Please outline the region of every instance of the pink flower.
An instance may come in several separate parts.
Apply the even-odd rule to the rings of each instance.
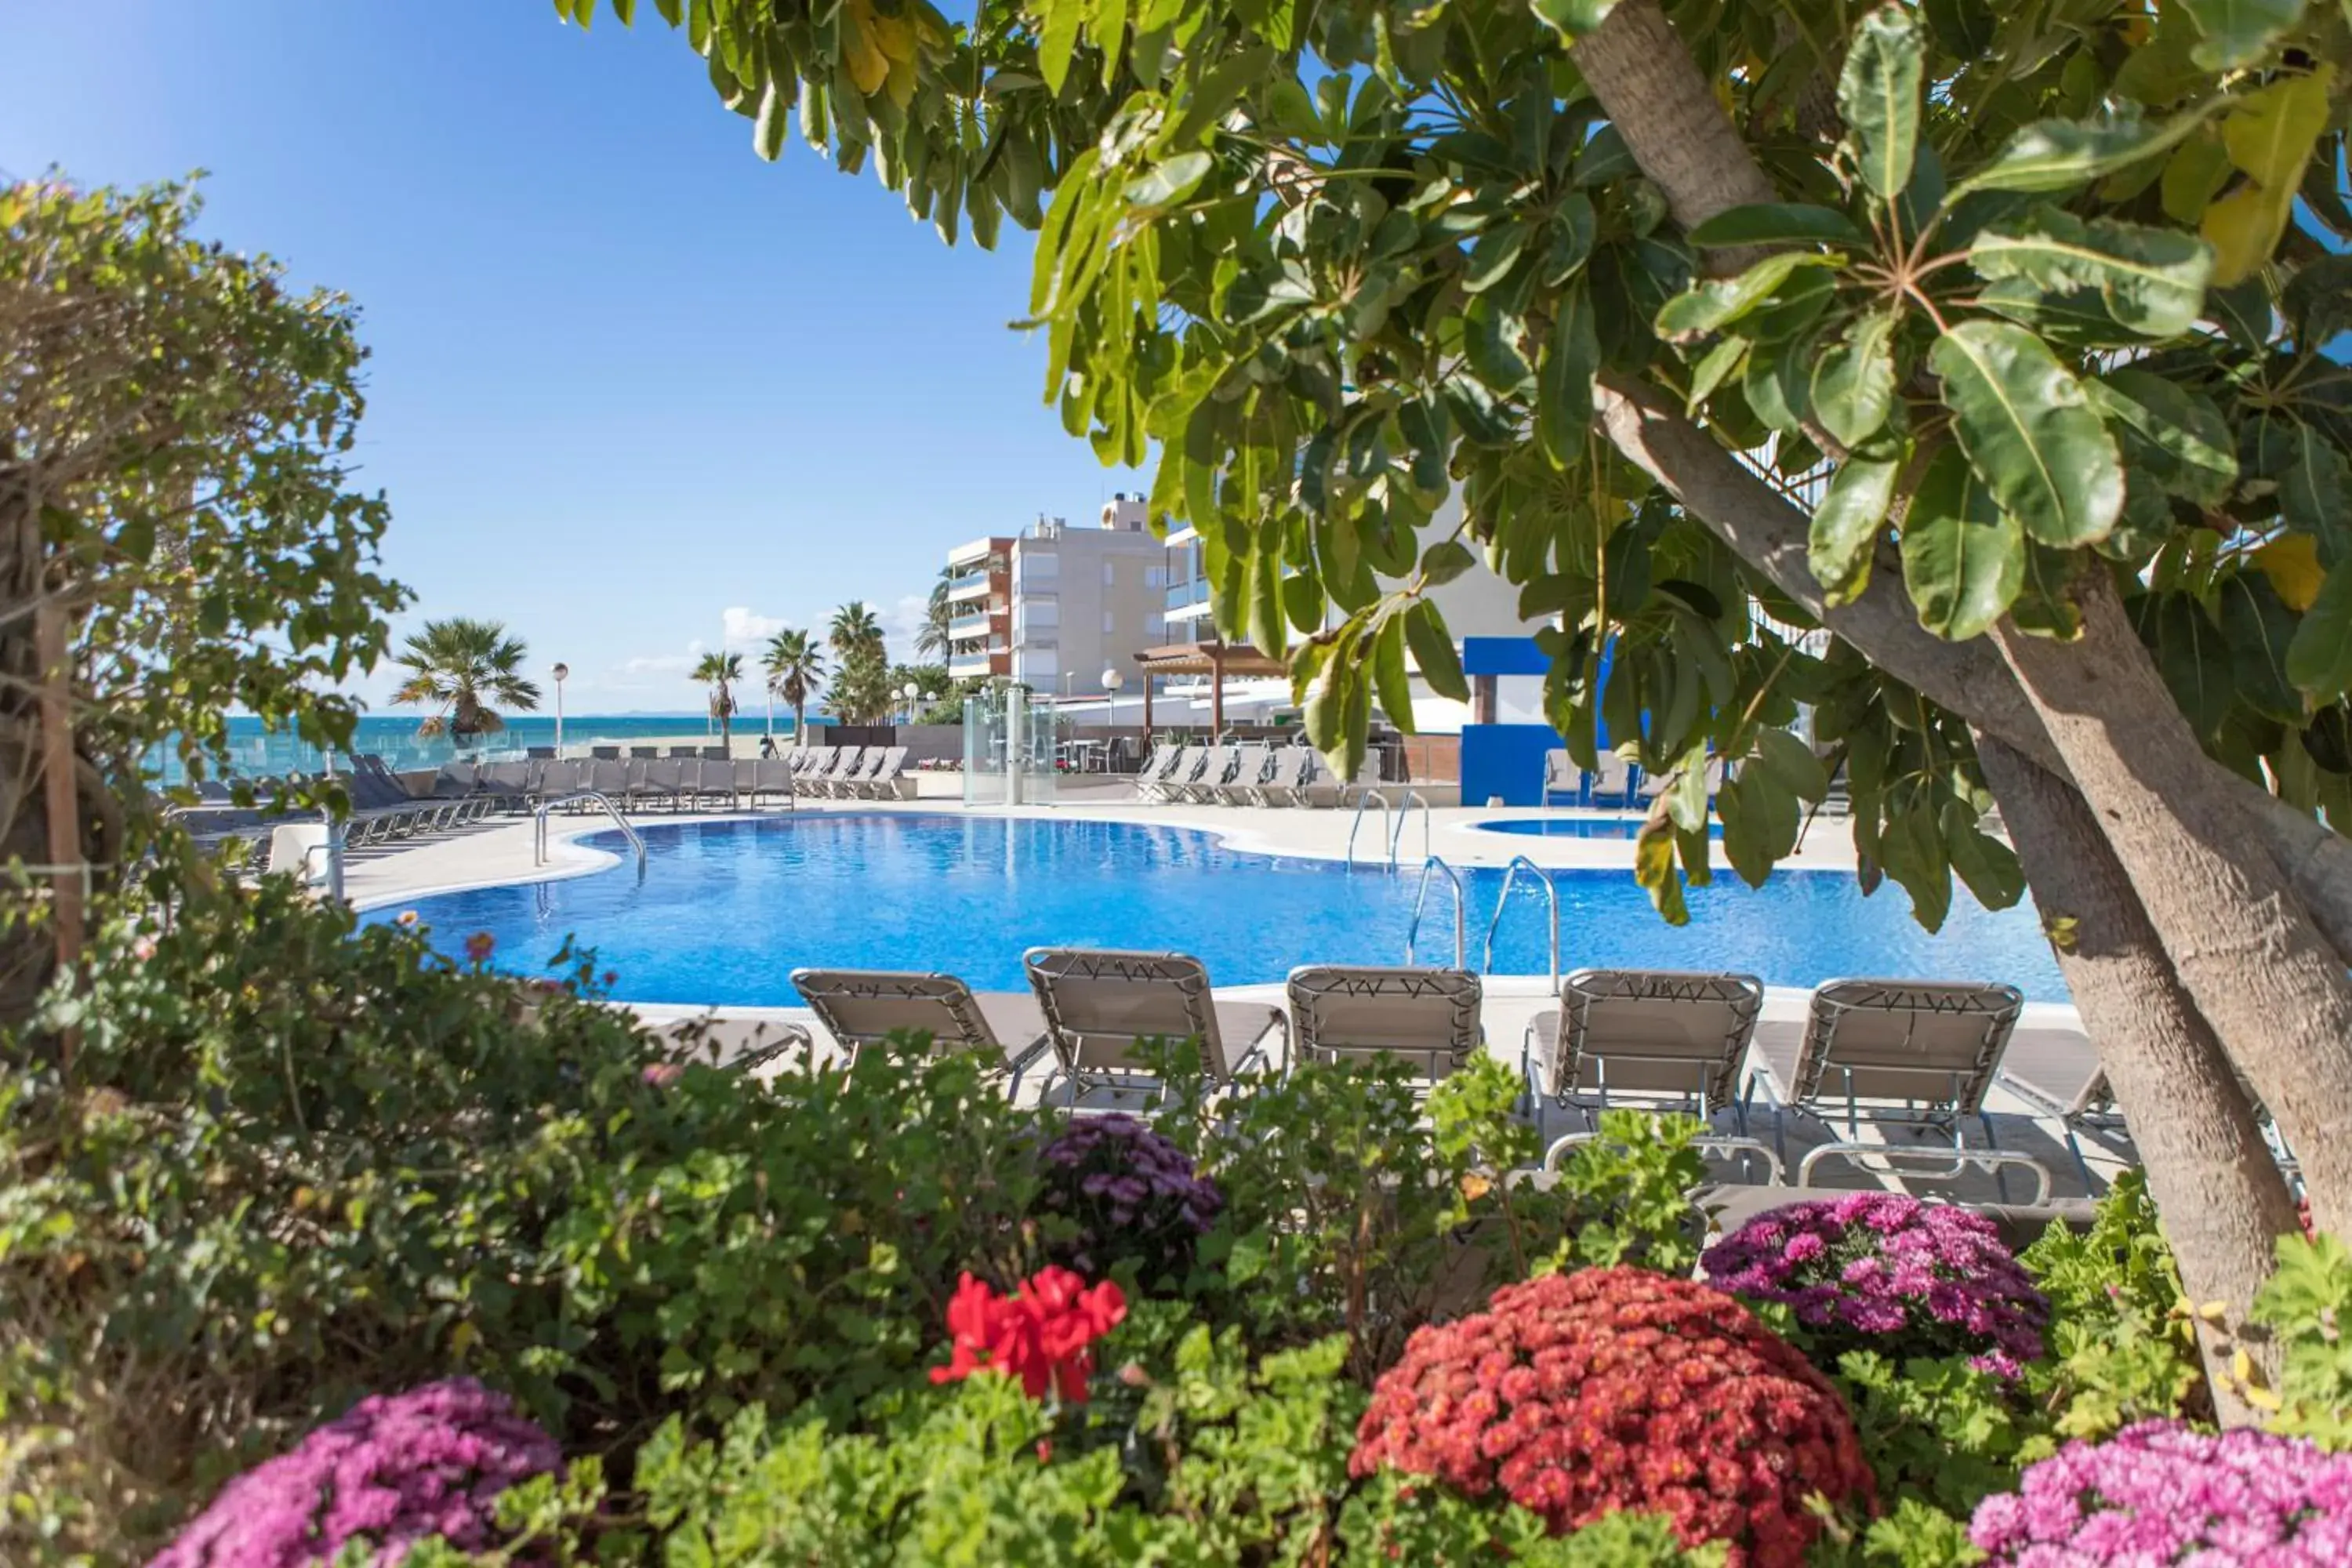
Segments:
[[[654,1088],[666,1089],[677,1083],[683,1077],[685,1069],[683,1064],[664,1062],[647,1065],[641,1073],[642,1081]]]
[[[493,952],[496,945],[495,938],[488,931],[478,931],[466,938],[465,950],[468,961],[478,966],[487,963]]]

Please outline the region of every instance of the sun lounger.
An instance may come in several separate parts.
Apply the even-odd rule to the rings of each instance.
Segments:
[[[1184,746],[1180,748],[1164,775],[1158,782],[1153,798],[1161,803],[1181,801],[1192,784],[1200,778],[1210,759],[1210,748],[1196,746]]]
[[[1636,802],[1638,771],[1630,762],[1613,752],[1603,752],[1596,758],[1597,769],[1582,774],[1582,794],[1586,805],[1596,807],[1605,805],[1620,809],[1630,809]]]
[[[794,784],[788,758],[761,758],[748,764],[739,764],[739,776],[741,767],[749,766],[751,782],[746,796],[747,803],[755,810],[762,795],[780,802],[789,809],[795,804]]]
[[[837,748],[831,746],[811,746],[795,750],[789,758],[790,766],[796,786],[801,785],[819,775],[832,765],[837,755]]]
[[[882,752],[873,769],[852,783],[852,792],[864,797],[877,799],[896,798],[898,793],[898,784],[908,752],[907,747],[890,747]]]
[[[814,793],[829,797],[837,796],[847,781],[856,774],[863,760],[863,748],[843,747],[838,749],[832,765],[824,772],[816,775],[810,781]]]
[[[1675,774],[1669,773],[1664,775],[1643,776],[1637,792],[1643,800],[1654,800],[1675,783]],[[1719,794],[1725,774],[1725,763],[1718,758],[1710,760],[1705,766],[1706,794],[1711,800]]]
[[[1843,1116],[1848,1139],[1811,1149],[1798,1168],[1798,1184],[1810,1185],[1813,1168],[1824,1159],[1935,1159],[1938,1174],[1956,1174],[1968,1164],[1991,1169],[1999,1180],[2014,1164],[2031,1167],[2046,1198],[2051,1174],[2037,1160],[2000,1151],[1982,1102],[2001,1063],[2023,1005],[2021,992],[2006,984],[1867,979],[1830,981],[1814,991],[1804,1021],[1764,1021],[1755,1030],[1756,1069],[1751,1073],[1743,1104],[1750,1104],[1759,1087],[1781,1112],[1804,1112],[1826,1123]],[[1928,1150],[1860,1141],[1863,1121],[1879,1126],[1949,1131],[1951,1144]],[[1977,1117],[1986,1139],[1981,1150],[1967,1146],[1962,1123]],[[1785,1162],[1785,1130],[1776,1127],[1777,1145]]]
[[[1161,798],[1160,789],[1181,755],[1181,748],[1171,744],[1160,743],[1153,747],[1134,778],[1135,792],[1139,800],[1152,801]]]
[[[633,746],[627,749],[628,760],[646,761],[659,759],[662,755],[661,748],[657,746]]]
[[[1599,1111],[1631,1101],[1635,1108],[1683,1110],[1707,1120],[1727,1108],[1738,1117],[1738,1137],[1703,1137],[1704,1147],[1753,1152],[1764,1159],[1777,1181],[1782,1171],[1776,1152],[1748,1135],[1738,1080],[1761,1007],[1764,989],[1756,976],[1731,973],[1584,969],[1562,977],[1559,1009],[1542,1011],[1529,1020],[1523,1043],[1522,1069],[1536,1108],[1539,1136],[1549,1104],[1581,1111],[1588,1128],[1549,1146],[1556,1149],[1589,1140],[1597,1130]]]
[[[655,759],[625,763],[625,794],[630,808],[644,809],[657,804],[676,810],[686,792],[683,763],[675,759]]]
[[[596,758],[589,763],[576,793],[593,792],[603,795],[619,809],[626,810],[634,804],[633,783],[628,765],[616,759]]]
[[[2128,1131],[2093,1041],[2078,1027],[2021,1025],[2015,1028],[1997,1074],[2001,1083],[2041,1113],[2057,1121],[2086,1185],[2091,1184],[2091,1173],[2079,1140],[2080,1131],[2125,1135]],[[2292,1175],[2297,1163],[2264,1105],[2241,1073],[2238,1079],[2275,1160]]]
[[[1200,769],[1192,780],[1178,786],[1175,792],[1177,799],[1189,803],[1204,804],[1212,802],[1225,781],[1231,777],[1236,764],[1238,747],[1232,745],[1220,745],[1207,748]]]
[[[1549,807],[1556,804],[1555,796],[1568,795],[1577,804],[1582,804],[1582,773],[1565,749],[1555,748],[1544,753],[1538,805]]]
[[[1270,760],[1270,748],[1263,743],[1251,742],[1238,746],[1229,773],[1223,783],[1202,787],[1202,798],[1218,804],[1234,805],[1258,803],[1260,791]]]
[[[621,761],[623,754],[623,747],[608,745],[595,745],[591,747],[590,757],[591,762]]]
[[[854,1059],[860,1050],[893,1034],[929,1034],[935,1051],[977,1050],[1001,1059],[1013,1076],[1013,1089],[1017,1094],[1020,1076],[1050,1047],[1045,1016],[1034,994],[974,994],[961,979],[949,974],[804,968],[792,972],[792,982],[824,1027]]]
[[[1413,1066],[1425,1090],[1469,1062],[1484,1047],[1480,1018],[1482,984],[1474,973],[1446,967],[1299,966],[1289,973],[1286,986],[1297,1058],[1328,1064],[1392,1057]]]
[[[1220,1085],[1255,1067],[1273,1066],[1266,1043],[1279,1037],[1285,1068],[1289,1058],[1289,1023],[1281,1009],[1255,1004],[1217,1003],[1212,996],[1208,974],[1198,959],[1179,953],[1037,948],[1024,953],[1024,963],[1046,1021],[1060,1073],[1068,1081],[1070,1104],[1093,1089],[1149,1093],[1161,1087],[1134,1049],[1145,1041],[1199,1039],[1205,1070]]]

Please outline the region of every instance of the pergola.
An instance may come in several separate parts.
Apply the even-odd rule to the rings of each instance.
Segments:
[[[1211,641],[1193,644],[1179,644],[1147,649],[1134,655],[1142,677],[1143,726],[1148,739],[1152,728],[1153,679],[1160,676],[1206,675],[1212,679],[1212,731],[1220,733],[1223,731],[1223,682],[1228,675],[1246,677],[1279,676],[1288,674],[1286,663],[1248,645]]]

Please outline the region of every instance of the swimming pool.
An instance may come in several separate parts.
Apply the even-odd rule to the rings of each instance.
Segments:
[[[469,933],[488,931],[501,968],[538,973],[570,933],[596,951],[623,1001],[739,1005],[796,1005],[788,973],[799,964],[958,973],[977,989],[1023,989],[1022,950],[1049,944],[1188,951],[1202,959],[1219,985],[1279,981],[1298,963],[1399,963],[1414,898],[1416,876],[1235,851],[1205,833],[1143,824],[950,815],[813,813],[793,819],[643,826],[650,863],[641,880],[633,864],[575,879],[450,894],[377,910],[362,918],[378,922],[413,906],[445,952],[460,952]],[[1756,891],[1721,872],[1713,887],[1689,889],[1690,925],[1666,928],[1628,871],[1560,872],[1563,964],[1742,969],[1785,986],[1855,974],[2008,980],[2038,1000],[2066,996],[2031,907],[1989,913],[1957,889],[1952,916],[1937,937],[1917,929],[1897,889],[1865,901],[1849,874],[1784,872]],[[1496,973],[1543,974],[1548,962],[1543,895],[1523,878],[1497,939]],[[1503,879],[1499,869],[1464,869],[1473,967]],[[1433,885],[1418,956],[1423,963],[1451,961],[1451,893]],[[619,835],[604,832],[583,842],[621,852]]]
[[[1612,840],[1632,840],[1638,837],[1643,820],[1627,817],[1551,816],[1537,818],[1514,818],[1480,821],[1467,825],[1475,831],[1519,836]],[[1709,823],[1710,837],[1720,840],[1723,831],[1721,822]]]

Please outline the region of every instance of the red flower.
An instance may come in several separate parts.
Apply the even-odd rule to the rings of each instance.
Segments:
[[[1022,1284],[1013,1296],[1001,1296],[968,1272],[962,1275],[946,1314],[951,1339],[950,1363],[929,1372],[934,1384],[961,1380],[982,1369],[1019,1377],[1029,1397],[1041,1397],[1050,1389],[1065,1403],[1084,1403],[1094,1364],[1090,1345],[1125,1318],[1124,1292],[1110,1280],[1088,1288],[1079,1275],[1050,1266]]]
[[[487,963],[495,950],[495,939],[488,931],[477,931],[467,938],[465,945],[466,953],[469,961],[478,965]]]
[[[1564,1532],[1612,1511],[1664,1512],[1685,1544],[1725,1540],[1733,1568],[1795,1568],[1822,1526],[1806,1506],[1811,1494],[1872,1506],[1873,1480],[1843,1404],[1817,1371],[1729,1297],[1705,1286],[1622,1268],[1553,1277],[1497,1290],[1486,1312],[1414,1333],[1400,1363],[1382,1375],[1360,1425],[1351,1473],[1383,1468],[1439,1478],[1473,1498],[1499,1490]]]

